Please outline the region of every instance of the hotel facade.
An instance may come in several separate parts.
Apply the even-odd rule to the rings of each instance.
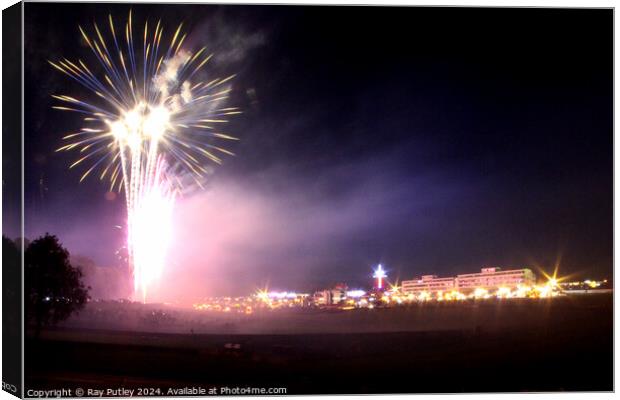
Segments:
[[[513,289],[520,285],[523,286],[533,286],[536,282],[536,278],[533,272],[527,268],[505,270],[495,267],[490,268],[482,268],[480,273],[461,274],[454,277],[444,277],[440,278],[435,275],[425,275],[418,279],[402,281],[402,291],[405,293],[419,293],[423,291],[429,292],[448,291],[455,290],[463,292],[473,291],[477,288],[494,289],[505,287]]]

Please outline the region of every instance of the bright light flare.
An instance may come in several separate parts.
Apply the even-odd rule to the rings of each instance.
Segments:
[[[170,120],[170,111],[166,107],[162,106],[158,106],[149,108],[149,112],[144,121],[143,129],[146,134],[150,135],[151,138],[156,139],[160,139],[164,134],[169,127],[168,125]]]
[[[132,250],[134,269],[134,291],[142,295],[142,300],[146,301],[147,292],[150,286],[159,279],[164,269],[167,253],[172,237],[172,217],[175,195],[170,190],[166,180],[158,180],[147,188],[130,210],[128,217],[128,224],[131,228],[129,240]]]
[[[523,298],[531,296],[532,290],[532,288],[528,286],[522,285],[518,285],[516,290],[514,294],[514,297],[521,298]]]
[[[419,293],[418,298],[419,301],[426,301],[431,300],[431,293],[430,293],[426,291],[423,291]]]
[[[383,268],[381,264],[379,264],[377,268],[374,270],[373,277],[377,279],[377,286],[375,286],[379,289],[383,289],[383,279],[387,277],[387,275]]]
[[[506,287],[501,287],[497,290],[496,295],[499,298],[509,298],[513,297],[513,294],[510,288]]]
[[[346,292],[346,295],[349,297],[355,298],[359,298],[367,294],[366,293],[364,290],[351,290]]]
[[[476,287],[473,293],[473,297],[477,299],[485,299],[490,297],[488,290],[484,288],[478,287],[477,289]]]

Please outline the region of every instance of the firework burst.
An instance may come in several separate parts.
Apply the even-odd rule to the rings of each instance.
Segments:
[[[159,20],[152,29],[147,21],[138,33],[133,31],[131,10],[123,29],[119,31],[110,14],[104,31],[94,22],[90,34],[80,25],[79,33],[96,58],[95,70],[80,58],[76,62],[65,58],[49,62],[54,67],[88,89],[91,97],[87,100],[61,94],[51,96],[60,103],[52,108],[78,113],[83,116],[84,127],[63,137],[68,142],[56,151],[76,151],[80,155],[69,167],[86,166],[79,182],[96,173],[100,180],[109,180],[110,190],[124,192],[127,205],[127,246],[134,279],[134,292],[145,300],[148,287],[159,277],[164,266],[165,252],[170,239],[172,211],[175,198],[183,187],[181,177],[190,177],[199,187],[207,171],[205,164],[209,162],[221,163],[221,155],[233,155],[230,151],[213,143],[219,140],[237,140],[217,129],[232,115],[241,113],[238,108],[223,107],[231,90],[229,82],[234,76],[209,80],[198,79],[204,66],[212,57],[204,47],[194,53],[182,47],[187,35],[182,32],[182,24],[169,35],[165,35],[163,26]]]

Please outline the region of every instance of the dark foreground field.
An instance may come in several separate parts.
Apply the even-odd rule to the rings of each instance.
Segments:
[[[183,334],[128,332],[92,330],[57,330],[44,333],[39,341],[29,339],[26,344],[26,389],[77,388],[158,388],[163,396],[169,388],[201,387],[206,389],[226,387],[284,387],[288,394],[351,393],[483,392],[546,391],[613,391],[613,332],[611,295],[587,295],[548,300],[439,305],[396,309],[347,311],[360,314],[365,323],[375,317],[379,325],[398,317],[409,318],[412,327],[409,331],[395,332],[387,325],[384,332],[355,333],[353,314],[338,314],[316,317],[322,323],[338,324],[346,320],[351,326],[351,333],[303,333],[303,327],[295,334]],[[428,319],[429,314],[454,319],[447,330],[441,320]],[[435,330],[434,324],[445,328]]]

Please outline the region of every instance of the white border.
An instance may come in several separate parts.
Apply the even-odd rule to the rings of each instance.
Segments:
[[[598,8],[615,8],[617,1],[609,1],[593,0],[589,1],[567,0],[562,1],[554,0],[521,2],[502,0],[491,1],[485,0],[473,1],[453,0],[448,2],[429,0],[425,1],[393,0],[384,1],[376,0],[353,1],[349,0],[327,1],[304,0],[300,1],[293,0],[245,1],[238,0],[208,1],[189,0],[179,1],[153,0],[148,1],[140,0],[132,1],[114,1],[120,3],[159,3],[234,4],[290,4],[299,5],[303,4],[320,5],[374,5],[415,6],[445,6],[502,7],[546,7],[569,8],[577,7]],[[391,397],[403,397],[421,399],[447,399],[474,398],[493,399],[498,397],[511,400],[524,398],[533,399],[555,399],[580,400],[584,398],[591,399],[606,399],[615,397],[614,393],[585,393],[573,392],[571,393],[543,394],[534,393],[520,394],[466,394],[444,395],[389,395]],[[615,209],[620,205],[620,201],[616,195],[616,179],[620,165],[615,156],[618,152],[620,146],[615,139],[615,117],[620,110],[615,100],[618,85],[615,79],[617,66],[615,48],[618,41],[618,34],[615,28],[615,10],[614,13],[614,158],[614,228],[620,221]],[[287,396],[291,398],[309,398],[319,397],[325,399],[358,399],[366,396],[330,396]],[[618,298],[614,295],[614,330],[618,331],[617,317],[618,305]],[[24,99],[22,96],[22,179],[24,173],[23,156],[24,158],[23,137],[24,116],[23,111]],[[0,0],[0,4],[3,9],[17,3],[11,0]],[[16,398],[5,392],[0,390],[0,400]],[[620,244],[620,240],[614,233],[614,254]],[[79,1],[67,0],[63,2],[86,3],[98,3],[93,0],[85,0]],[[22,184],[22,234],[23,232],[24,215],[23,213],[24,189]],[[22,65],[24,65],[23,40],[23,6],[22,9]],[[618,380],[619,374],[614,362],[614,385]],[[614,259],[614,288],[618,282],[615,278],[615,256]],[[614,339],[614,361],[617,355],[617,350]],[[388,395],[378,395],[372,398],[387,398]],[[258,398],[257,397],[234,397],[238,399]],[[1,26],[0,21],[0,42],[2,41]],[[24,85],[22,72],[22,94]],[[0,164],[0,175],[3,170]],[[22,304],[22,320],[23,318],[23,302]],[[22,389],[24,383],[22,374]],[[23,358],[23,344],[22,346],[22,360]],[[2,370],[0,366],[0,375]]]

